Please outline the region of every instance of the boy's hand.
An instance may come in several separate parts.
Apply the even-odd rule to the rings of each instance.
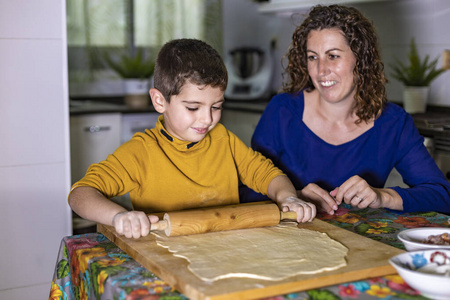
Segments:
[[[112,223],[115,228],[116,232],[121,235],[124,235],[128,238],[134,238],[136,239],[142,236],[147,236],[150,231],[150,223],[154,223],[158,222],[159,218],[153,215],[147,215],[141,211],[128,211],[124,212],[117,213],[113,218]]]
[[[291,196],[282,201],[279,201],[278,204],[280,208],[283,212],[291,211],[295,211],[297,215],[297,222],[301,223],[308,222],[312,221],[316,215],[316,208],[314,204],[307,202],[295,197]]]

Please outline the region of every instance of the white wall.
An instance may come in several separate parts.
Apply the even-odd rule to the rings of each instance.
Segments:
[[[393,62],[393,57],[401,58],[407,54],[411,38],[414,37],[418,48],[419,53],[422,57],[429,53],[431,59],[439,56],[439,67],[442,66],[441,56],[444,49],[450,49],[450,1],[446,0],[429,0],[425,1],[421,0],[393,0],[375,4],[367,4],[358,6],[367,16],[373,20],[380,37],[382,48],[382,54],[387,70],[386,74],[391,81],[387,86],[387,91],[390,99],[398,100],[402,99],[402,88],[401,84],[390,76],[390,69],[389,64]],[[447,71],[439,77],[432,83],[430,93],[430,104],[441,106],[450,106],[450,71]]]
[[[2,244],[0,250],[0,299],[48,299],[58,251],[62,237],[71,233],[71,217],[66,198],[70,185],[70,159],[69,155],[67,66],[65,20],[65,1],[57,0],[28,1],[24,0],[0,0],[0,194],[0,239]]]
[[[358,8],[368,17],[373,20],[379,35],[383,60],[385,64],[387,77],[390,81],[387,86],[388,97],[391,101],[402,102],[402,85],[391,77],[389,64],[393,62],[393,56],[401,57],[407,53],[411,37],[414,37],[421,55],[430,54],[431,58],[441,55],[444,49],[450,49],[450,0],[388,0],[375,3],[369,3],[353,5]],[[292,34],[296,25],[300,24],[303,19],[300,14],[293,18],[273,15],[263,15],[257,12],[258,4],[251,1],[233,0],[227,0],[223,2],[224,20],[224,47],[226,51],[242,44],[264,47],[269,44],[271,39],[276,38],[279,44],[274,56],[277,67],[275,71],[275,78],[272,89],[276,91],[280,87],[282,70],[279,62],[289,46]],[[430,104],[440,106],[450,106],[450,70],[438,77],[432,84],[430,95]],[[441,65],[441,58],[438,64]]]

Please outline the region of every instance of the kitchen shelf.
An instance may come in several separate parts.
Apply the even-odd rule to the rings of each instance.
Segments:
[[[366,3],[385,2],[390,0],[272,0],[260,4],[258,10],[260,13],[271,14],[284,14],[289,15],[293,13],[300,12],[305,12],[313,6],[320,4],[324,5],[339,4],[344,4],[348,5]]]

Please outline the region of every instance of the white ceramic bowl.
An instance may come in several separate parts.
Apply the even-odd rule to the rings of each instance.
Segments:
[[[450,250],[420,250],[418,251],[406,252],[393,257],[389,261],[391,265],[395,268],[400,276],[413,288],[419,291],[424,296],[434,299],[450,299],[450,277],[443,274],[435,270],[436,262],[443,263],[445,264],[439,267],[440,269],[444,268],[450,271]],[[417,269],[424,268],[432,268],[425,273]]]
[[[398,234],[398,238],[403,242],[407,251],[412,251],[430,249],[446,249],[450,250],[450,245],[438,245],[422,243],[424,239],[425,240],[431,235],[438,235],[442,234],[446,232],[450,235],[450,228],[416,228],[414,229],[409,229],[402,231]]]

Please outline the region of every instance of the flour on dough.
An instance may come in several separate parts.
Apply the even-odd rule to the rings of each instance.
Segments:
[[[339,269],[347,264],[345,259],[348,249],[340,243],[330,238],[327,234],[305,229],[300,229],[295,226],[278,224],[278,226],[217,232],[185,236],[166,237],[154,233],[157,237],[157,244],[166,248],[176,256],[184,258],[189,262],[188,269],[204,281],[214,281],[225,278],[240,277],[277,281],[296,275],[305,274],[312,274]]]

